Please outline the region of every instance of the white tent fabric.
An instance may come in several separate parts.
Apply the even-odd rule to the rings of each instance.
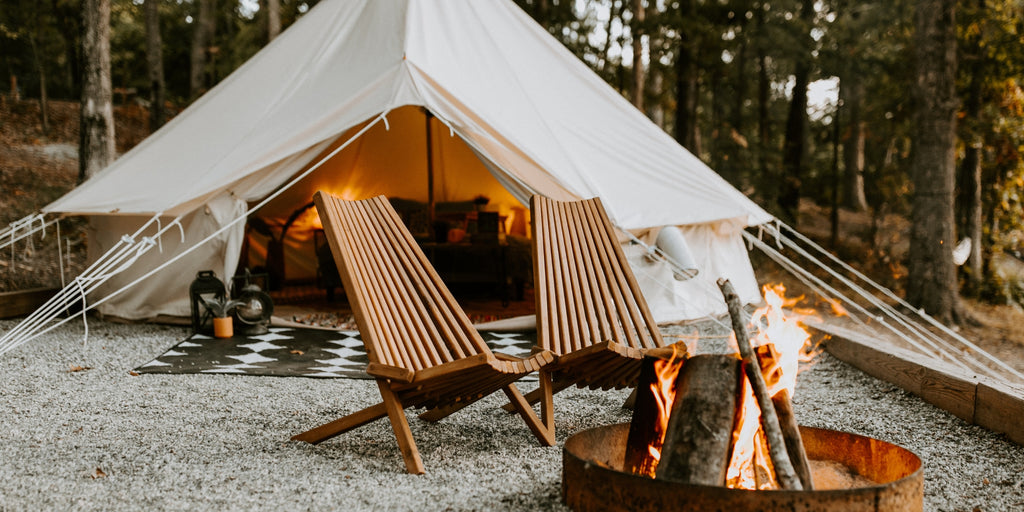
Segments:
[[[161,129],[99,174],[44,209],[46,213],[126,217],[119,220],[94,220],[99,248],[117,240],[133,218],[188,215],[188,240],[200,240],[288,181],[383,112],[385,121],[372,127],[363,137],[392,138],[381,150],[421,156],[422,148],[407,148],[388,128],[412,106],[424,107],[443,123],[434,138],[447,138],[449,130],[465,148],[458,153],[478,157],[477,168],[485,169],[521,204],[534,192],[560,199],[601,197],[613,221],[621,228],[635,230],[678,224],[706,262],[702,278],[730,277],[746,300],[757,301],[760,296],[738,232],[731,227],[761,224],[772,218],[641,114],[509,0],[324,0],[244,65]],[[217,244],[150,278],[142,288],[105,303],[103,312],[129,318],[188,312],[182,299],[196,270],[214,268],[233,273],[243,229],[240,223]],[[374,161],[358,143],[347,147],[330,166],[342,181],[356,177],[395,181],[391,171]],[[673,305],[658,320],[677,320],[709,313],[707,306],[691,306],[684,315]],[[186,245],[166,244],[164,250],[146,257],[166,260]],[[118,276],[107,284],[109,290],[132,280]]]

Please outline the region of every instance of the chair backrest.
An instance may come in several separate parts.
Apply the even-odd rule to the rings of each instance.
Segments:
[[[598,198],[569,202],[556,201],[536,194],[531,200],[533,235],[535,293],[538,328],[538,342],[541,347],[561,355],[605,341],[612,341],[636,348],[655,348],[663,346],[660,333],[617,239],[616,232]]]
[[[349,201],[317,191],[314,200],[371,362],[417,371],[444,363],[490,351],[463,311],[458,305],[394,209],[384,196],[357,201]]]

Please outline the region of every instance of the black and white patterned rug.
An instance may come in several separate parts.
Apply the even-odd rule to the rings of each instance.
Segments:
[[[155,359],[134,369],[139,373],[177,374],[188,373],[238,374],[273,376],[294,376],[328,378],[371,378],[363,371],[368,360],[358,331],[336,331],[300,328],[271,327],[267,334],[219,339],[202,334],[194,334]],[[536,342],[535,332],[507,332],[481,331],[482,337],[494,351],[520,357],[528,356]]]

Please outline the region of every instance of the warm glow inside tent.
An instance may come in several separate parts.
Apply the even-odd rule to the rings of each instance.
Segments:
[[[425,206],[432,200],[443,211],[446,204],[469,203],[478,198],[488,199],[481,209],[497,212],[504,221],[503,232],[510,233],[514,224],[522,236],[528,209],[506,190],[468,146],[437,119],[430,117],[419,107],[407,106],[392,111],[388,116],[389,125],[378,124],[309,175],[253,214],[279,230],[294,216],[285,236],[286,276],[288,280],[307,280],[315,277],[317,263],[312,244],[313,232],[321,227],[314,208],[307,208],[315,191],[323,190],[347,199],[359,199],[380,195],[419,203]],[[254,246],[249,265],[262,266],[266,250],[259,236],[250,232]],[[307,165],[318,162],[357,131],[360,126],[336,139]],[[428,128],[431,145],[428,151]],[[433,194],[429,193],[432,182]]]

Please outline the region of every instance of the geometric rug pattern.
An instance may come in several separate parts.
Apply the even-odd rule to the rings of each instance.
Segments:
[[[368,360],[358,331],[335,331],[316,329],[272,327],[267,334],[219,339],[203,334],[194,334],[151,361],[133,370],[139,373],[179,374],[184,373],[239,374],[251,375],[370,379],[364,370]],[[536,343],[536,332],[506,332],[480,331],[481,335],[493,351],[519,357],[527,357]],[[537,379],[533,374],[523,380]]]

